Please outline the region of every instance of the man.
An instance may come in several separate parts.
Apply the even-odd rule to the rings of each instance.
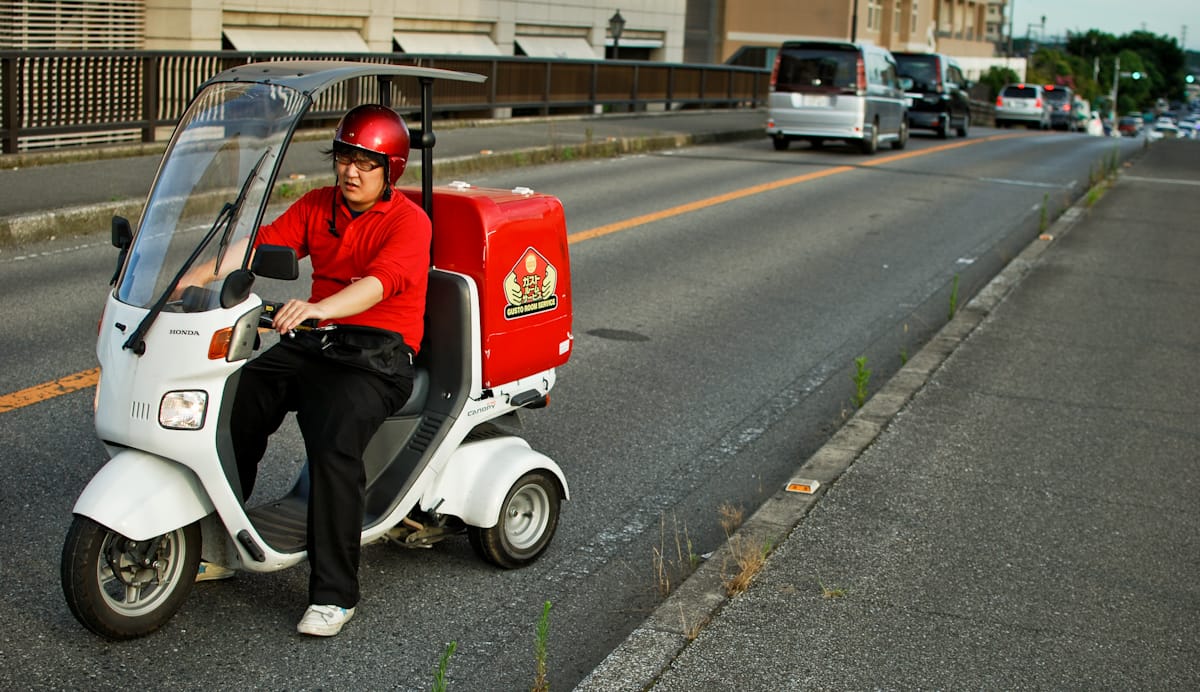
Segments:
[[[367,105],[350,110],[338,125],[331,150],[337,185],[311,191],[258,233],[254,245],[287,245],[311,260],[314,275],[310,298],[289,300],[274,313],[274,327],[283,336],[279,343],[243,367],[230,425],[244,498],[249,498],[269,435],[277,430],[288,411],[295,411],[305,441],[311,481],[308,509],[309,607],[296,628],[302,634],[333,637],[354,614],[359,598],[358,570],[365,487],[362,453],[385,418],[406,400],[412,388],[412,359],[421,343],[432,225],[422,209],[392,189],[404,170],[411,146],[403,118],[383,106]],[[329,332],[292,331],[309,319],[338,326]]]

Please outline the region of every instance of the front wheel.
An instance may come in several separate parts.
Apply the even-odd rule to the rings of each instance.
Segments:
[[[510,489],[502,505],[498,522],[491,528],[468,527],[468,534],[472,547],[482,559],[501,568],[512,569],[528,565],[538,558],[551,541],[557,526],[561,502],[561,492],[556,478],[548,470],[538,469],[525,474]]]
[[[175,614],[192,588],[201,556],[201,531],[198,522],[145,541],[134,541],[110,530],[87,517],[76,516],[67,536],[62,555],[61,568],[62,587],[69,608],[78,621],[94,633],[113,640],[126,640],[145,635],[157,629]]]

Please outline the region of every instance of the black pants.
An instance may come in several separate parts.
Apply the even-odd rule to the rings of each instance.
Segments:
[[[358,570],[365,497],[365,472],[362,461],[363,451],[386,417],[405,401],[412,389],[411,369],[397,376],[385,376],[329,358],[289,340],[272,347],[243,368],[233,409],[231,431],[244,498],[249,498],[269,436],[278,429],[288,411],[294,411],[305,442],[311,483],[307,514],[310,603],[354,607],[359,599]]]

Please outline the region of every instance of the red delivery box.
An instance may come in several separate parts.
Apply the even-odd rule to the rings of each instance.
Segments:
[[[455,184],[434,189],[433,217],[434,223],[432,265],[438,268],[471,276],[479,291],[483,387],[494,387],[564,364],[569,358],[573,340],[569,258],[563,207],[557,198],[522,188],[509,191]],[[405,189],[405,194],[420,204],[420,191]]]

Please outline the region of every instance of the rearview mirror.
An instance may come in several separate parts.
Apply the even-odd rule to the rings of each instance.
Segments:
[[[132,231],[130,223],[127,219],[121,216],[113,216],[111,223],[111,234],[113,246],[121,250],[125,250],[129,248],[132,242]]]
[[[288,280],[295,280],[299,277],[298,260],[295,250],[289,247],[274,245],[262,245],[255,249],[250,268],[256,275],[271,279]]]
[[[125,261],[130,247],[132,243],[133,235],[130,223],[127,219],[121,216],[113,216],[111,223],[111,238],[113,246],[119,249],[115,271],[110,280],[110,286],[115,285]]]
[[[914,82],[912,78],[908,77],[899,77],[899,88],[905,91],[911,90],[914,86]]]

